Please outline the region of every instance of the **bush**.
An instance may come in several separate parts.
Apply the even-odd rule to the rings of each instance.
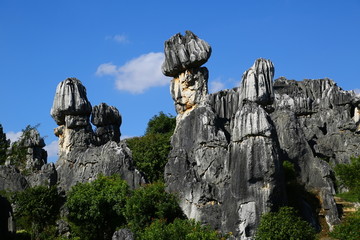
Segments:
[[[101,239],[111,239],[111,237],[116,228],[126,224],[123,213],[128,195],[129,195],[129,189],[127,183],[117,175],[115,175],[110,177],[100,176],[94,181],[89,183],[80,183],[72,187],[68,194],[67,200],[65,204],[69,211],[68,218],[71,223],[72,230],[75,234],[77,236],[84,240]]]
[[[38,187],[29,188],[21,192],[15,193],[13,197],[13,201],[15,205],[15,218],[17,221],[19,227],[24,229],[31,234],[31,239],[47,239],[42,237],[43,236],[42,232],[53,232],[51,230],[55,224],[56,219],[58,218],[60,205],[60,199],[59,195],[55,186],[50,187],[40,186],[36,186]]]
[[[143,240],[166,240],[170,239],[175,240],[217,240],[222,238],[218,233],[207,226],[201,226],[200,223],[196,222],[193,220],[189,220],[175,219],[173,223],[167,224],[165,220],[157,219],[153,223],[140,233],[138,239]]]
[[[166,192],[165,191],[163,183],[154,183],[139,188],[134,191],[132,196],[128,200],[126,205],[125,216],[128,222],[129,226],[135,233],[146,227],[150,225],[153,220],[158,219],[166,219],[166,221],[170,223],[174,221],[175,218],[184,218],[183,213],[178,204],[178,202],[175,196]]]
[[[132,138],[127,140],[129,147],[132,151],[132,155],[134,163],[137,169],[145,173],[148,181],[151,182],[164,181],[164,171],[165,165],[168,160],[168,155],[171,149],[170,139],[176,125],[176,119],[171,115],[166,115],[162,112],[160,112],[159,115],[156,115],[149,120],[147,129],[145,135],[142,137],[138,137]]]
[[[310,224],[298,217],[296,211],[291,207],[281,207],[278,212],[270,212],[263,215],[260,221],[256,234],[255,239],[258,240],[311,240],[315,239],[315,231],[310,225]]]
[[[338,225],[334,227],[334,230],[329,235],[334,238],[342,240],[356,240],[360,239],[360,210],[358,210],[358,211],[346,217],[345,221]]]
[[[170,114],[167,115],[160,111],[159,115],[154,116],[149,120],[145,135],[152,134],[165,134],[170,133],[172,134],[176,126],[176,121],[175,117]]]
[[[351,160],[350,164],[340,164],[336,165],[334,169],[337,177],[340,184],[341,185],[349,189],[350,195],[355,195],[358,201],[359,199],[360,201],[360,170],[359,172],[360,166],[360,157],[356,157],[358,158],[351,158]]]
[[[171,151],[170,138],[171,135],[167,134],[150,134],[142,137],[138,137],[127,140],[129,147],[132,151],[132,155],[134,163],[137,169],[142,172],[145,173],[146,177],[149,182],[164,181],[164,169],[168,159],[167,159],[170,149]]]

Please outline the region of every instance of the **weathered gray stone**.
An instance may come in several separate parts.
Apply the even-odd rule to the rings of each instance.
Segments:
[[[270,60],[262,59],[257,59],[252,67],[243,74],[241,85],[241,102],[248,101],[252,101],[262,105],[268,105],[272,103],[274,98],[273,88],[274,66]]]
[[[11,239],[15,236],[16,230],[15,221],[12,208],[10,202],[4,197],[0,195],[0,233],[1,239]]]
[[[134,240],[134,234],[130,231],[132,230],[126,229],[120,229],[115,232],[114,233],[112,237],[112,240]]]
[[[70,115],[90,116],[92,110],[90,102],[87,99],[86,90],[84,86],[82,85],[81,81],[75,78],[67,78],[67,79],[59,83],[57,87],[53,105],[51,109],[51,115],[54,119],[58,125],[65,125],[65,116]]]
[[[91,122],[97,127],[95,133],[97,140],[98,144],[102,145],[109,141],[119,142],[121,134],[120,132],[120,128],[122,121],[121,115],[120,114],[116,107],[109,106],[105,103],[101,103],[100,105],[93,107],[91,118]]]
[[[119,174],[122,179],[126,180],[130,187],[134,188],[145,182],[144,177],[134,168],[130,151],[124,142],[117,143],[113,141],[110,141],[105,144],[100,146],[93,146],[89,147],[85,150],[79,149],[74,149],[66,154],[60,156],[58,161],[56,163],[56,167],[58,179],[58,186],[67,192],[71,187],[77,183],[82,183],[95,180],[100,173],[106,176],[110,176],[114,174]]]
[[[44,164],[39,171],[34,171],[26,177],[28,184],[29,182],[30,187],[39,186],[53,186],[57,184],[57,171],[56,171],[54,163],[50,163],[48,164]]]
[[[13,192],[17,191],[21,191],[23,190],[29,186],[27,181],[24,176],[20,173],[20,171],[13,166],[11,165],[6,166],[2,165],[0,165],[0,191],[4,190]]]
[[[180,197],[180,205],[187,216],[208,224],[225,232],[233,232],[235,237],[243,239],[251,238],[260,219],[261,214],[277,207],[283,203],[285,198],[284,188],[282,184],[282,170],[280,161],[279,146],[276,140],[275,128],[268,114],[260,103],[266,105],[271,104],[273,99],[272,76],[273,71],[271,61],[260,60],[255,66],[252,73],[244,77],[245,84],[239,89],[228,90],[206,96],[204,92],[198,103],[192,107],[191,111],[179,112],[177,124],[171,143],[173,147],[165,170],[165,177],[168,191],[177,193]],[[248,86],[253,87],[253,91],[246,91]],[[262,76],[265,68],[267,77]],[[247,97],[242,98],[242,94]]]
[[[206,63],[209,58],[211,54],[211,48],[209,44],[203,40],[200,39],[194,34],[190,31],[186,31],[185,37],[179,33],[171,37],[169,40],[165,41],[165,45],[164,49],[165,55],[165,60],[162,66],[162,72],[167,76],[175,77],[186,70],[193,68],[197,68]]]

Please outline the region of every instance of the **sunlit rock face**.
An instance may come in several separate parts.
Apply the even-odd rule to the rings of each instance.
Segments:
[[[144,177],[134,168],[130,151],[125,142],[120,142],[120,136],[121,116],[117,108],[110,106],[105,103],[92,107],[87,98],[86,89],[82,84],[80,80],[73,78],[69,78],[58,84],[56,91],[53,106],[51,110],[51,115],[59,126],[55,130],[55,135],[59,137],[59,158],[56,163],[57,183],[60,188],[66,191],[79,182],[88,182],[96,179],[99,174],[109,176],[115,174],[119,174],[123,179],[127,181],[130,187],[134,188],[145,182]],[[95,133],[90,123],[90,117],[92,122],[96,127]]]
[[[244,73],[239,87],[211,94],[207,92],[208,71],[200,71],[204,67],[180,64],[186,48],[180,44],[181,54],[172,47],[181,42],[178,33],[165,43],[165,61],[163,65],[164,75],[175,77],[171,80],[170,89],[178,115],[176,128],[171,140],[172,148],[165,170],[165,179],[168,191],[178,194],[183,211],[188,217],[209,224],[225,233],[230,231],[238,239],[252,239],[262,214],[287,204],[288,199],[296,198],[295,203],[305,219],[315,227],[320,229],[319,218],[324,218],[331,229],[339,220],[339,214],[333,196],[335,194],[333,164],[349,162],[350,156],[360,156],[359,111],[359,100],[353,92],[342,90],[330,79],[296,81],[280,78],[274,81],[274,65],[270,60],[257,59],[251,68]],[[286,160],[294,165],[299,188],[303,188],[304,192],[289,196],[285,186],[284,172],[282,164]],[[174,68],[167,67],[174,63]]]

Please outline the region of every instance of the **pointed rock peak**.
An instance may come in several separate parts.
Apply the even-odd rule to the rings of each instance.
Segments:
[[[262,105],[268,105],[272,103],[274,98],[273,83],[274,71],[274,67],[273,63],[269,60],[261,58],[256,60],[252,67],[243,74],[241,85],[241,97],[242,101],[247,101],[256,102]]]
[[[187,30],[185,36],[181,35],[180,33],[176,34],[166,41],[164,45],[165,58],[164,62],[162,66],[162,71],[164,75],[172,77],[176,77],[187,69],[193,68],[197,68],[206,63],[209,58],[211,54],[211,48],[209,44],[203,40],[199,38],[193,33]]]
[[[86,89],[82,84],[81,81],[75,78],[67,78],[67,79],[59,83],[57,87],[56,92],[51,110],[51,115],[58,125],[62,125],[65,124],[65,115],[81,115],[88,116],[91,114],[92,108],[90,103],[87,98]]]

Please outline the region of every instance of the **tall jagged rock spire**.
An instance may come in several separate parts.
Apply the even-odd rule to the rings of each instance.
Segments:
[[[208,71],[206,67],[201,67],[209,58],[211,54],[211,48],[209,44],[203,40],[200,39],[190,31],[186,31],[186,35],[183,36],[179,33],[173,36],[165,42],[165,59],[162,68],[164,75],[174,77],[171,82],[170,91],[175,104],[176,112],[180,115],[193,109],[198,104],[203,101],[208,92],[207,84],[208,78]]]
[[[209,95],[207,90],[208,70],[202,66],[210,56],[211,49],[206,42],[187,32],[186,38],[177,34],[165,42],[165,61],[162,68],[164,75],[175,77],[171,80],[170,90],[175,103],[177,114],[177,126],[172,139],[172,148],[165,170],[165,178],[169,191],[179,193],[180,205],[187,216],[211,225],[215,228],[227,232],[233,232],[235,237],[239,239],[250,239],[253,235],[260,218],[261,214],[275,208],[284,201],[284,190],[281,183],[282,175],[278,147],[275,137],[275,129],[265,108],[274,101],[273,84],[274,68],[271,61],[263,59],[256,60],[254,65],[244,74],[241,88]]]

